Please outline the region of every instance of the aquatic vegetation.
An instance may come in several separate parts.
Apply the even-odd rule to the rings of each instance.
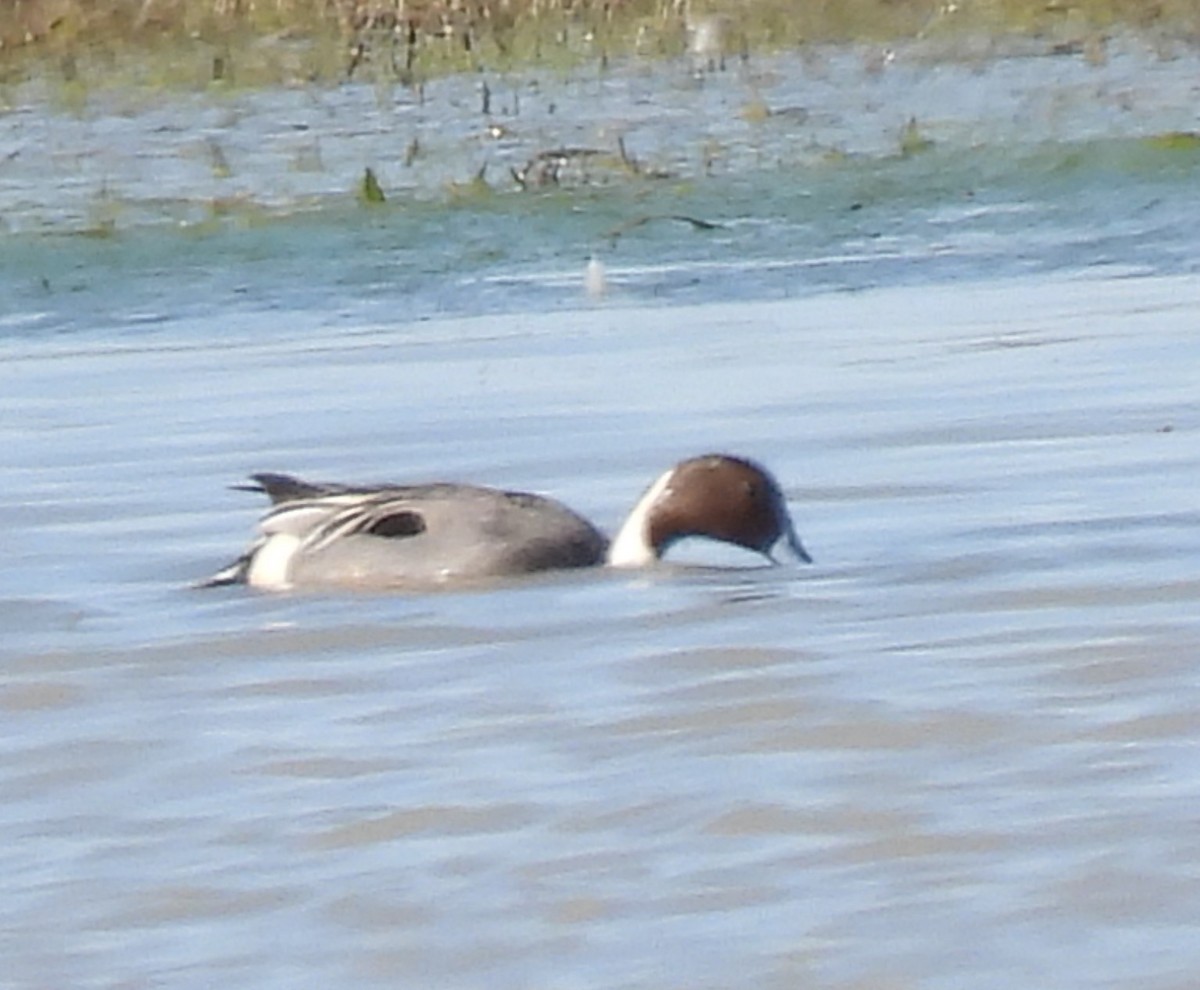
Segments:
[[[534,189],[561,185],[565,183],[584,185],[595,183],[597,176],[613,169],[624,169],[624,164],[619,157],[602,149],[565,147],[538,152],[523,165],[511,169],[512,178],[521,189]]]
[[[1145,139],[1146,144],[1153,149],[1165,151],[1195,151],[1200,148],[1200,133],[1175,131],[1151,136]]]
[[[306,173],[316,173],[323,172],[325,168],[321,150],[321,144],[319,138],[314,137],[310,142],[296,149],[292,154],[289,166],[292,171]]]
[[[0,5],[0,81],[55,73],[70,65],[72,100],[92,86],[131,83],[155,86],[247,86],[339,81],[347,79],[388,80],[411,86],[445,73],[538,64],[553,67],[625,56],[690,56],[698,72],[724,69],[728,56],[830,41],[876,41],[961,34],[1021,34],[1046,38],[1053,50],[1076,49],[1097,65],[1105,58],[1104,31],[1120,26],[1175,40],[1200,34],[1200,7],[1192,0],[1074,0],[1070,4],[1025,0],[714,0],[692,4],[666,0],[476,0],[274,0],[252,3],[229,0],[23,0]]]
[[[360,202],[370,206],[386,203],[386,197],[380,184],[373,170],[367,166],[359,186],[358,195]]]
[[[216,139],[210,137],[205,140],[208,153],[210,166],[214,178],[230,178],[233,173],[223,148]]]
[[[614,247],[619,239],[627,233],[655,222],[664,221],[677,223],[689,226],[695,231],[713,231],[722,229],[722,224],[689,215],[679,214],[658,214],[654,215],[640,215],[619,224],[607,232],[604,237]]]
[[[755,93],[742,108],[741,116],[747,123],[756,124],[765,122],[772,114],[771,109],[761,95]]]
[[[229,222],[242,227],[270,222],[273,214],[251,197],[243,193],[213,198],[209,204],[209,215],[197,224],[191,226],[194,231],[214,233],[220,230],[222,222]]]
[[[457,182],[453,181],[446,183],[445,190],[450,201],[458,204],[473,203],[491,196],[494,192],[486,178],[486,171],[487,167],[485,162],[467,182]]]
[[[104,240],[117,236],[118,222],[122,208],[120,203],[107,187],[101,187],[88,205],[86,222],[77,233],[85,237]]]
[[[526,190],[561,186],[580,187],[602,185],[618,180],[636,177],[658,179],[672,177],[664,170],[646,166],[629,152],[623,138],[618,138],[616,152],[584,147],[563,147],[538,152],[523,165],[511,169],[511,175],[519,187]]]
[[[720,75],[697,70],[686,54],[659,64],[625,61],[609,70],[480,72],[404,87],[364,55],[361,81],[327,90],[318,83],[243,93],[248,61],[237,45],[212,42],[192,62],[201,93],[165,95],[147,87],[97,93],[78,120],[55,113],[54,85],[10,83],[19,105],[40,100],[61,138],[41,143],[10,113],[11,150],[0,155],[19,210],[5,218],[13,229],[113,229],[89,213],[88,192],[108,183],[123,206],[118,231],[159,223],[184,227],[213,221],[235,228],[257,209],[254,223],[325,210],[361,226],[364,210],[384,203],[401,208],[370,210],[373,229],[417,208],[493,211],[505,200],[527,200],[519,209],[572,214],[589,227],[579,235],[588,250],[612,242],[725,242],[732,234],[705,237],[659,220],[681,216],[709,217],[733,226],[732,214],[703,200],[715,180],[751,183],[763,171],[779,177],[768,198],[784,200],[784,189],[812,199],[811,213],[822,220],[855,204],[944,201],[955,206],[1013,166],[1029,170],[1031,181],[1068,182],[1095,169],[1176,175],[1195,169],[1200,138],[1186,112],[1197,56],[1184,54],[1167,64],[1137,39],[1113,38],[1111,66],[1094,70],[1078,53],[1053,57],[1045,40],[1013,46],[1011,58],[935,63],[943,49],[926,43],[810,46],[801,53],[757,54]],[[91,93],[88,63],[63,57],[56,64],[57,79]],[[1129,66],[1139,63],[1170,78],[1172,88],[1160,98]],[[895,57],[876,71],[867,61],[882,49]],[[845,199],[825,196],[831,186],[848,189]],[[669,202],[697,191],[698,202]],[[949,99],[961,87],[971,99]]]
[[[915,117],[910,119],[902,129],[899,140],[899,146],[900,154],[904,157],[908,157],[922,153],[929,150],[933,147],[934,142],[923,134]]]
[[[1025,158],[1025,168],[1048,175],[1068,176],[1105,173],[1124,176],[1137,175],[1168,175],[1187,176],[1193,174],[1200,159],[1200,134],[1189,132],[1166,132],[1145,137],[1118,137],[1059,143],[1047,143]]]

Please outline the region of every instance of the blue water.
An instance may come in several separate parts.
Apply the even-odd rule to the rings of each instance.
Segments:
[[[5,520],[0,576],[0,987],[637,987],[1106,987],[1177,990],[1200,968],[1200,762],[1200,619],[1196,175],[1200,150],[1159,136],[1194,126],[1194,55],[1168,60],[1126,38],[1101,66],[1044,54],[962,62],[904,49],[877,75],[864,49],[782,56],[699,77],[686,64],[492,81],[505,137],[487,137],[474,78],[431,85],[424,102],[363,87],[144,100],[100,91],[80,116],[52,113],[32,86],[0,120],[0,140],[17,153],[0,164],[0,512]],[[413,596],[272,595],[192,588],[250,540],[259,504],[229,486],[257,469],[346,481],[464,479],[555,494],[612,531],[645,485],[675,459],[713,448],[759,457],[779,475],[814,566],[764,569],[699,545],[646,574],[560,574],[490,589]],[[540,148],[613,144],[617,133],[659,179],[600,170],[549,190],[521,191],[503,177]],[[389,202],[363,206],[353,193],[366,165],[379,172]],[[912,116],[934,146],[905,157],[898,136]],[[487,160],[490,193],[450,190]],[[606,292],[584,292],[590,258],[604,264]],[[230,174],[215,174],[209,141],[220,143]],[[414,135],[426,151],[406,168],[401,156]]]

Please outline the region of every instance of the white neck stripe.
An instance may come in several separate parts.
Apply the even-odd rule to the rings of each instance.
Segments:
[[[608,563],[616,567],[633,567],[644,566],[654,562],[658,557],[657,551],[649,542],[649,522],[657,503],[668,490],[674,473],[672,468],[660,476],[635,505],[609,548]]]

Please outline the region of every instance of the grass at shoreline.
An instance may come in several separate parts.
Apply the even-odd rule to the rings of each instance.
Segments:
[[[305,82],[334,83],[350,77],[389,78],[409,85],[447,72],[505,69],[524,64],[560,65],[627,55],[670,56],[689,51],[704,57],[734,57],[746,51],[795,47],[806,43],[902,40],[974,35],[1042,37],[1067,44],[1087,45],[1114,31],[1135,31],[1178,44],[1200,41],[1200,0],[878,0],[598,0],[9,0],[0,4],[0,82],[13,83],[40,76],[81,84],[136,82],[169,87],[222,83],[249,86]]]

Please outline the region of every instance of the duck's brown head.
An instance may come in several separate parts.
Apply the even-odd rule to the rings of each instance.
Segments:
[[[672,544],[687,537],[705,537],[726,542],[763,554],[771,560],[774,547],[782,540],[800,561],[812,562],[794,530],[780,485],[765,468],[747,459],[723,454],[711,454],[685,460],[660,477],[639,501],[609,549],[609,562],[617,566],[636,566],[661,557]]]

